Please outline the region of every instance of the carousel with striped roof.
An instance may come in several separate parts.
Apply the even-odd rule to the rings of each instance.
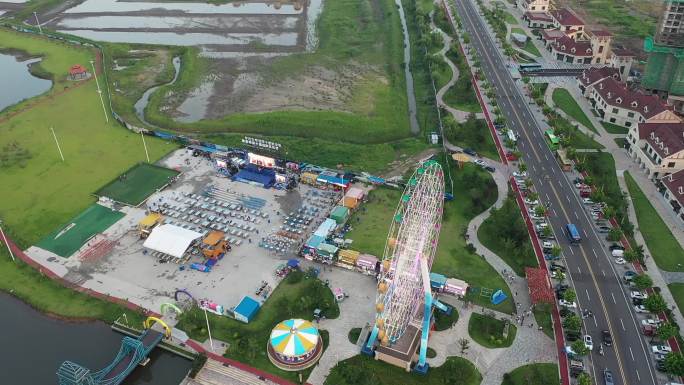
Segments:
[[[280,369],[288,371],[296,371],[305,369],[315,364],[319,359],[322,354],[323,348],[323,342],[317,328],[309,321],[298,319],[290,319],[277,324],[272,330],[267,347],[268,356],[271,362]]]

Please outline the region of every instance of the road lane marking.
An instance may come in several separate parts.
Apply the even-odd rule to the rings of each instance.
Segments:
[[[581,274],[581,270],[579,266],[577,266],[578,273]]]
[[[579,220],[579,217],[576,211],[575,210],[574,214],[577,220]]]
[[[606,274],[604,270],[601,270],[604,277],[606,277]]]
[[[569,249],[574,256],[574,252],[572,247],[569,248]]]
[[[635,360],[632,350],[631,346],[630,345],[629,350],[630,354],[633,361],[635,361]]]
[[[597,254],[595,249],[592,248],[592,251],[595,257],[598,258]],[[605,273],[604,274],[605,276]]]
[[[626,331],[622,318],[620,318],[620,323],[623,330],[624,331]]]
[[[637,375],[637,379],[640,381],[641,380],[640,377],[638,370],[635,369],[636,375]]]
[[[614,296],[613,292],[609,293],[611,294],[612,299],[615,305],[616,304],[617,304],[616,300]]]
[[[585,229],[582,230],[586,238],[588,238],[588,235]]]
[[[588,289],[585,288],[585,292],[588,300],[590,303],[591,299],[590,296],[588,292]]]

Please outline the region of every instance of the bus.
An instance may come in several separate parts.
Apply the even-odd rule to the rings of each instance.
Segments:
[[[581,240],[579,233],[575,225],[571,223],[566,225],[566,234],[568,238],[568,240],[572,243],[579,243]]]
[[[554,130],[550,129],[545,131],[548,140],[547,142],[551,150],[554,151],[558,149],[560,141],[558,137],[554,135]]]
[[[542,69],[542,68],[541,64],[534,62],[536,63],[525,63],[519,64],[519,72],[523,73],[526,72],[537,71]]]

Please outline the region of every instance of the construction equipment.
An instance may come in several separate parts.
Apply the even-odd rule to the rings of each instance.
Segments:
[[[162,223],[164,219],[163,215],[159,213],[151,213],[141,220],[138,225],[139,229],[140,238],[147,238],[151,232],[153,228]]]
[[[224,233],[220,231],[210,231],[205,237],[200,244],[200,248],[203,254],[206,258],[213,259],[219,259],[225,252],[230,251],[231,248],[227,242],[224,237]]]

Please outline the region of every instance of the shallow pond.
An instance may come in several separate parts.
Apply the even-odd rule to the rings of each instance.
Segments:
[[[42,59],[31,59],[23,61],[19,61],[12,55],[0,53],[0,90],[5,90],[0,92],[0,111],[23,100],[39,95],[49,90],[52,85],[52,81],[39,78],[32,75],[29,71],[29,66],[40,61]],[[13,90],[8,93],[6,90]]]

